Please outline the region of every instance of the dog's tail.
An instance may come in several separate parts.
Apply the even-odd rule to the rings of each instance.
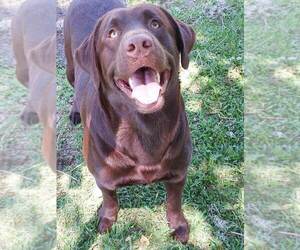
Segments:
[[[67,62],[66,68],[66,72],[67,78],[70,84],[74,87],[75,76],[74,73],[74,66],[72,50],[72,43],[71,39],[70,28],[68,20],[67,15],[66,16],[64,19],[64,39],[65,39],[64,43],[64,47],[66,59],[66,64]]]
[[[23,33],[22,26],[19,21],[18,16],[16,16],[12,19],[11,26],[12,44],[14,56],[15,56],[16,64],[16,76],[19,82],[23,84],[26,87],[28,87],[29,81],[29,72],[27,59],[25,54],[24,47]]]

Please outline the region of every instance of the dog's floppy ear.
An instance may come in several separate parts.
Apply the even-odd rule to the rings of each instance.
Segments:
[[[162,8],[161,9],[166,15],[172,24],[175,29],[176,33],[176,40],[178,48],[181,54],[181,64],[184,69],[187,69],[189,65],[189,53],[190,53],[195,42],[196,37],[194,31],[191,27],[184,23],[180,21],[174,19],[167,11]]]
[[[98,31],[101,24],[102,18],[97,22],[94,29],[92,32],[82,43],[76,50],[75,53],[75,59],[82,69],[83,69],[88,73],[89,73],[97,88],[98,90],[100,83],[100,72],[101,70],[99,60],[97,54],[96,47],[96,43],[98,40]]]
[[[193,29],[189,26],[185,24],[180,21],[176,21],[180,35],[181,44],[180,48],[181,56],[181,63],[183,68],[186,69],[188,68],[189,64],[189,54],[191,51],[195,42],[195,33]]]

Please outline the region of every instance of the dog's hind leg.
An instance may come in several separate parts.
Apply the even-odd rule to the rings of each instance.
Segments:
[[[71,111],[69,115],[69,118],[72,124],[76,126],[77,125],[81,123],[81,118],[80,113],[75,103],[73,103]]]
[[[69,118],[72,124],[76,126],[77,125],[81,123],[80,109],[80,105],[79,100],[80,102],[80,97],[77,96],[80,95],[76,92],[78,92],[77,86],[75,86],[75,94],[73,98],[73,102],[70,114],[69,113]]]
[[[74,92],[73,103],[69,118],[73,125],[77,125],[77,124],[81,123],[80,108],[82,104],[81,103],[83,99],[83,96],[87,93],[85,93],[87,89],[86,86],[88,83],[90,79],[88,74],[77,68],[75,68],[75,73]]]

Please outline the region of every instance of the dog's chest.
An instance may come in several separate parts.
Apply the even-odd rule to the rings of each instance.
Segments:
[[[147,184],[159,181],[164,181],[176,178],[178,175],[177,171],[174,167],[174,164],[182,164],[182,163],[174,161],[182,151],[181,143],[173,143],[175,136],[174,132],[178,126],[177,127],[175,122],[174,128],[150,131],[149,136],[139,137],[135,127],[126,122],[122,121],[118,126],[118,128],[115,133],[113,150],[103,159],[103,166],[99,170],[98,177],[103,186],[113,189],[122,186],[137,184]]]
[[[122,122],[120,125],[116,134],[116,147],[106,160],[108,168],[105,168],[110,172],[110,176],[114,176],[114,181],[113,182],[115,186],[122,186],[132,184],[146,184],[161,180],[168,179],[170,176],[170,171],[164,161],[164,154],[165,150],[160,145],[160,138],[147,137],[140,139],[134,128],[132,128],[127,122]],[[147,143],[146,147],[143,143]],[[155,146],[154,150],[151,149]]]
[[[102,170],[103,176],[112,176],[109,180],[109,184],[114,188],[135,184],[148,184],[159,181],[167,180],[173,177],[172,173],[167,165],[163,164],[158,164],[154,165],[141,165],[117,166],[108,166]],[[103,178],[104,183],[108,179]]]
[[[161,160],[166,149],[168,138],[161,133],[154,130],[147,131],[147,133],[141,133],[137,129],[133,127],[127,122],[121,121],[120,125],[116,134],[116,147],[117,151],[118,151],[134,160],[138,164],[147,166],[151,165],[155,165]]]

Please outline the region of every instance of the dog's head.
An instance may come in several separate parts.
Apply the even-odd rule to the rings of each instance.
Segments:
[[[97,88],[106,95],[110,102],[115,104],[119,108],[121,104],[131,109],[136,110],[141,113],[152,113],[161,109],[167,100],[179,92],[178,80],[179,61],[181,57],[181,66],[186,69],[189,63],[189,54],[195,41],[195,33],[190,27],[183,23],[174,19],[170,14],[163,9],[157,6],[148,4],[144,4],[129,8],[123,8],[115,9],[107,13],[99,20],[90,36],[83,42],[76,52],[76,60],[83,69],[89,73]]]

